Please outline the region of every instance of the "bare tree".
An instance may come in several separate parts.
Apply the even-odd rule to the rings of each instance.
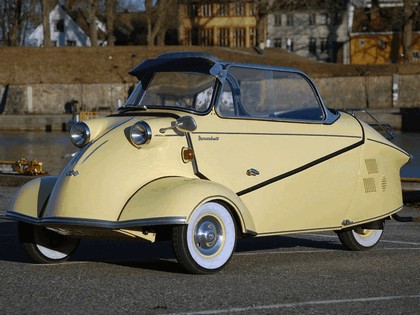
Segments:
[[[27,26],[27,21],[30,15],[32,3],[30,0],[5,0],[0,2],[0,17],[1,39],[3,43],[8,46],[17,46],[21,45],[24,41],[25,29]]]
[[[173,19],[172,12],[177,12],[177,8],[178,4],[175,0],[145,0],[145,13],[147,32],[147,46],[154,46],[157,40],[159,45],[163,45],[166,31],[170,24]]]
[[[43,36],[44,37],[43,41],[43,45],[48,47],[51,46],[51,36],[50,27],[49,14],[51,10],[51,0],[42,0],[41,2],[42,14]]]
[[[115,0],[106,0],[106,24],[108,36],[108,45],[110,46],[114,46],[115,39],[114,32],[114,22],[115,18],[116,4]]]
[[[96,21],[97,17],[96,18],[97,10],[97,6],[98,4],[96,0],[89,0],[88,5],[88,17],[89,31],[91,43],[91,46],[98,46],[98,42],[97,25]]]
[[[403,33],[403,45],[404,63],[411,63],[413,58],[411,49],[413,36],[412,35],[414,22],[416,10],[415,5],[415,0],[404,0],[404,4]]]

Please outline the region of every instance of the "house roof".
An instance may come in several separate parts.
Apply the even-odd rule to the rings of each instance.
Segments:
[[[55,21],[64,20],[64,33],[67,34],[63,37],[59,36],[58,40],[72,40],[77,41],[80,45],[85,46],[90,46],[90,39],[86,31],[88,28],[87,22],[83,23],[83,19],[76,18],[77,22],[70,16],[63,6],[57,4],[51,11],[49,14],[49,18],[51,30],[51,39],[56,40],[54,32],[53,33]],[[43,42],[44,33],[43,32],[43,25],[41,24],[36,27],[36,28],[29,36],[29,40],[37,40],[39,44]],[[98,39],[105,38],[106,30],[105,24],[97,19]],[[59,46],[64,46],[64,43],[60,43]],[[81,14],[76,14],[76,16],[81,16]]]

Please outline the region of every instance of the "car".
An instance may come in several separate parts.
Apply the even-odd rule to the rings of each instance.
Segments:
[[[149,242],[171,240],[176,258],[187,272],[201,274],[217,272],[226,266],[233,255],[238,238],[267,236],[325,231],[335,231],[344,247],[351,250],[366,250],[375,246],[381,238],[386,221],[403,208],[399,169],[411,159],[410,155],[386,139],[370,126],[347,112],[326,108],[314,83],[304,72],[291,68],[225,62],[205,53],[180,52],[164,54],[145,60],[130,71],[139,81],[124,105],[114,115],[76,122],[70,130],[71,141],[79,150],[64,168],[59,176],[43,176],[30,181],[18,190],[5,216],[17,221],[20,241],[29,256],[39,263],[61,262],[69,258],[82,238],[89,237],[138,239]]]

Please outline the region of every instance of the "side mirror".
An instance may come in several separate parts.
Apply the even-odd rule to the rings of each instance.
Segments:
[[[190,116],[184,116],[179,118],[174,122],[172,123],[170,127],[165,128],[161,128],[159,131],[162,133],[164,133],[168,130],[172,129],[183,133],[195,131],[197,127],[197,125],[194,119]]]

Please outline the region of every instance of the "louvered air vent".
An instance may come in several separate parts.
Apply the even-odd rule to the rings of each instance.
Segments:
[[[384,192],[386,190],[387,186],[387,181],[385,176],[383,176],[381,182],[381,190]]]
[[[376,187],[374,178],[364,178],[363,180],[364,184],[365,192],[366,193],[376,192]]]
[[[365,162],[368,174],[373,174],[378,173],[378,168],[377,164],[376,159],[365,159]]]

